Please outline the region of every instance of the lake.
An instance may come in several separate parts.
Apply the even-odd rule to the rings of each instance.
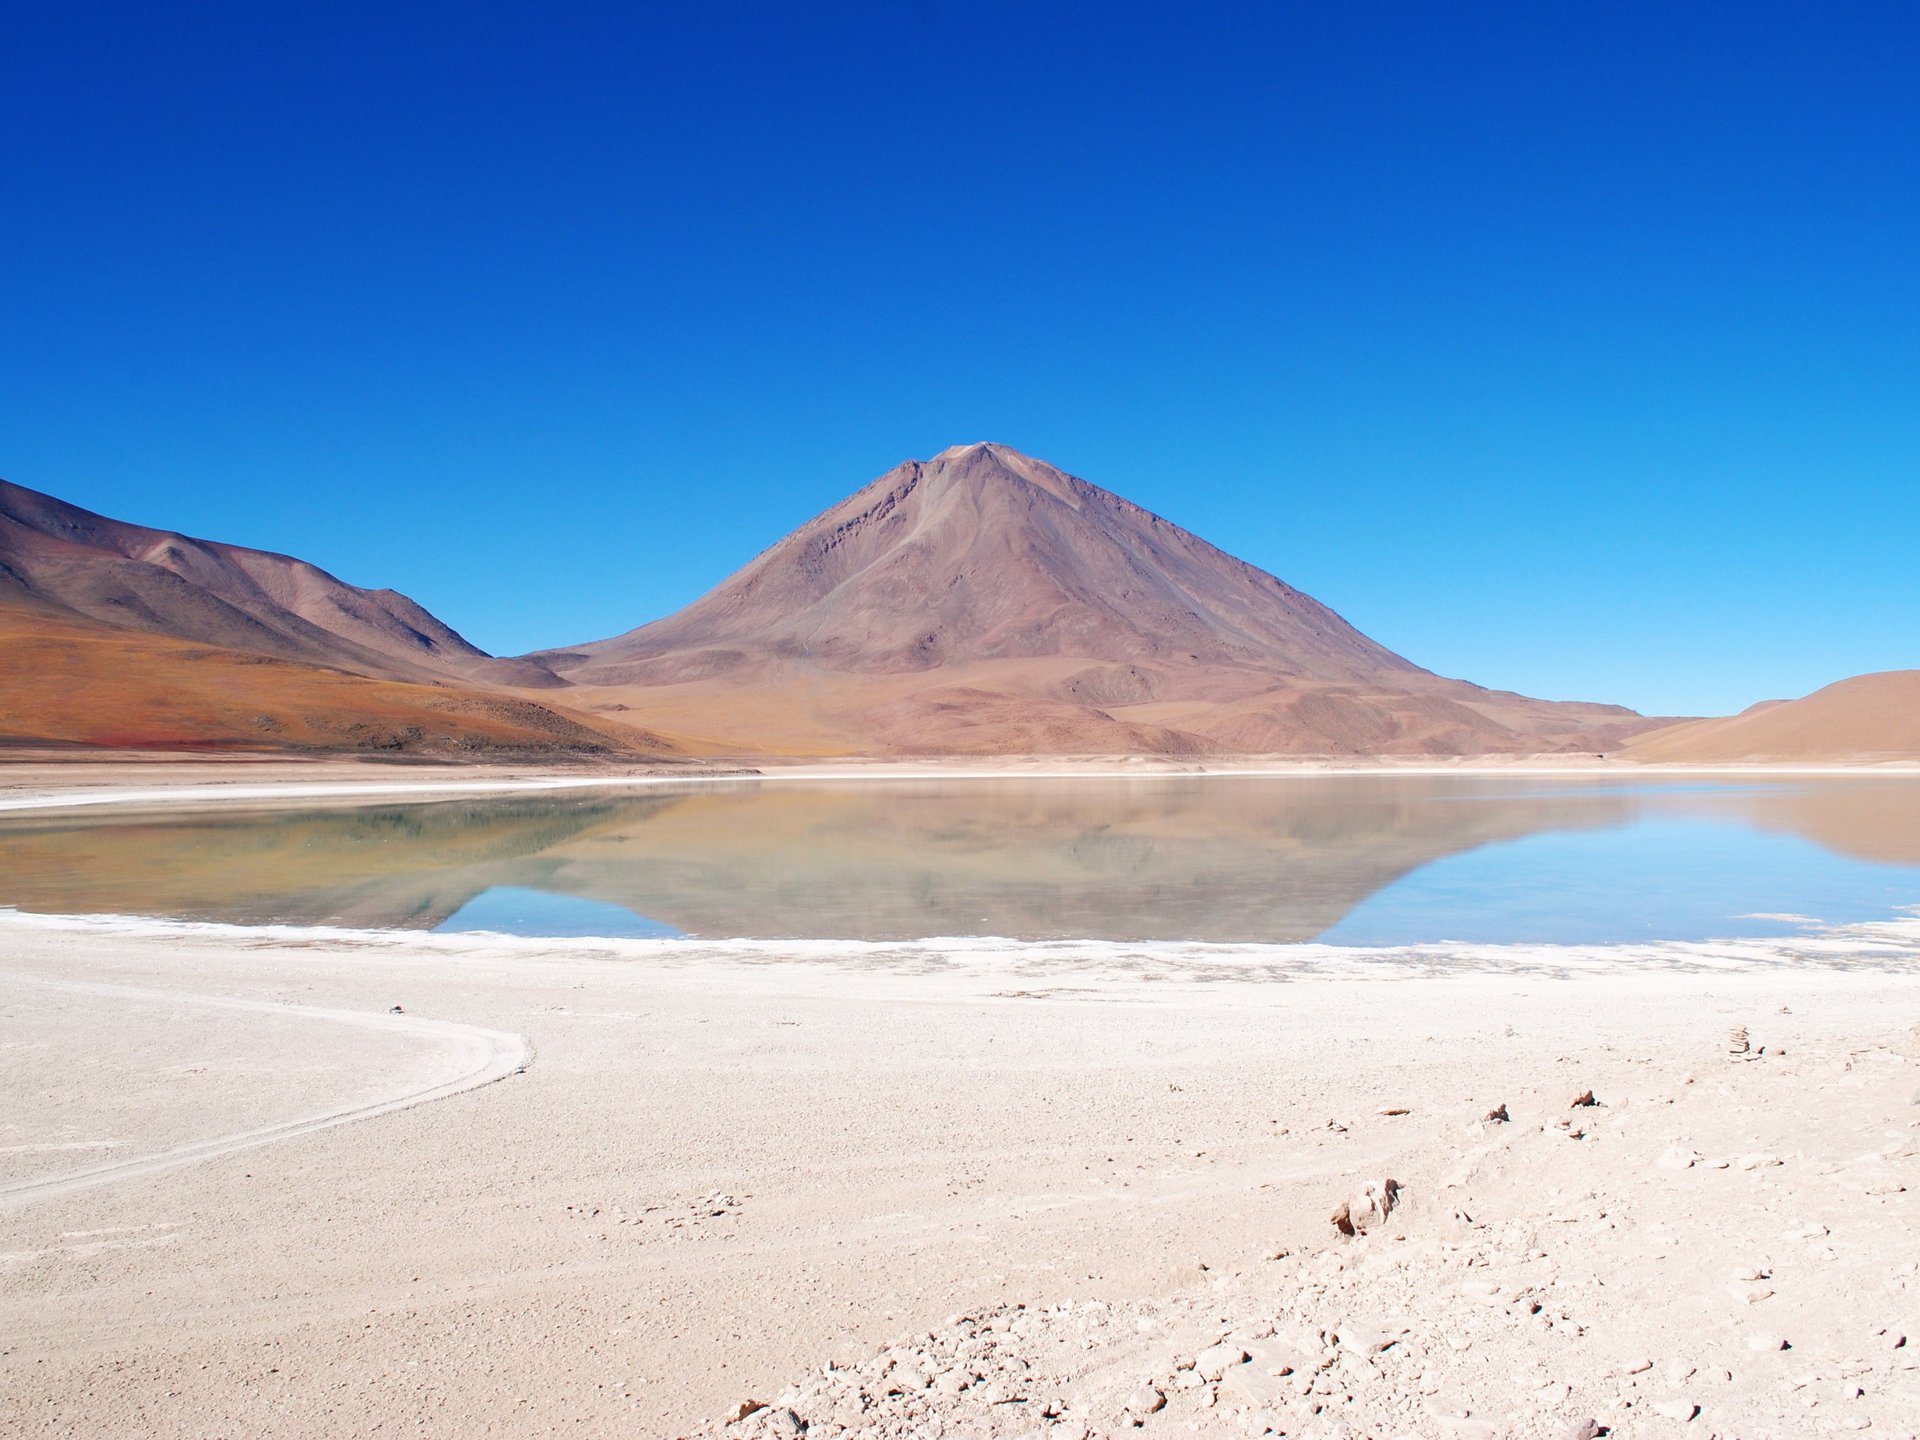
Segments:
[[[1733,783],[1632,779],[1481,776],[1181,777],[829,782],[739,782],[339,808],[16,817],[0,820],[0,904],[25,911],[554,936],[903,940],[940,936],[1394,946],[1446,941],[1582,944],[1790,934],[1803,927],[1893,918],[1920,904],[1920,780],[1874,776]]]

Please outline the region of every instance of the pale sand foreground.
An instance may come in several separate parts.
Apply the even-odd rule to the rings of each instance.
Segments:
[[[459,1026],[527,1037],[532,1063],[496,1082],[195,1163],[58,1193],[0,1195],[0,1434],[55,1436],[569,1435],[888,1434],[1564,1435],[1589,1416],[1622,1435],[1910,1434],[1920,1426],[1920,1283],[1915,1272],[1920,990],[1909,958],[1746,973],[1531,974],[1283,981],[1121,949],[1064,970],[1012,955],[665,948],[567,952],[535,944],[74,929],[0,919],[0,1187],[433,1090],[463,1070]],[[1374,1235],[1340,1239],[1327,1214],[1365,1180],[1404,1185],[1401,1206]],[[387,1018],[393,1005],[438,1033],[353,1025],[286,1006]],[[1730,1060],[1725,1037],[1738,1023],[1766,1053]],[[722,1433],[720,1417],[746,1399],[777,1402]],[[273,1002],[249,1012],[195,998]]]

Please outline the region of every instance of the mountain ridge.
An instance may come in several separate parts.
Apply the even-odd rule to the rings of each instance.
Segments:
[[[304,559],[115,520],[12,482],[0,480],[0,588],[56,614],[345,670],[375,678],[421,683],[456,681],[536,687],[558,683],[536,665],[489,656],[408,596],[394,590],[354,587]]]
[[[609,638],[527,656],[585,690],[666,710],[665,728],[755,748],[805,747],[806,753],[1367,753],[1457,754],[1609,749],[1651,722],[1622,707],[1539,701],[1438,676],[1372,640],[1315,598],[1125,498],[1002,444],[978,442],[898,464],[767,548],[681,611]]]
[[[13,483],[0,480],[0,746],[81,745],[106,748],[459,754],[533,758],[585,754],[626,757],[677,753],[671,741],[638,727],[570,713],[515,692],[531,689],[548,698],[562,683],[537,666],[487,656],[413,600],[394,590],[362,590],[299,558],[121,522]]]
[[[1905,760],[1920,755],[1920,669],[1863,673],[1836,681],[1797,699],[1761,701],[1732,716],[1691,720],[1634,737],[1623,752],[1629,758],[1647,763],[1712,764]]]

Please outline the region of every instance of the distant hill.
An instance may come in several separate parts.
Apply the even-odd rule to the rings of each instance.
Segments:
[[[372,679],[261,654],[0,608],[0,746],[49,743],[149,749],[342,751],[537,758],[566,754],[672,754],[675,748],[661,737],[580,717],[524,698],[478,690]]]
[[[556,685],[555,678],[536,664],[491,658],[404,594],[355,587],[300,559],[116,521],[16,484],[0,481],[0,605],[261,653],[381,678],[414,681],[457,680],[523,686]]]
[[[1001,445],[970,444],[898,466],[790,535],[685,610],[616,637],[527,657],[588,691],[579,703],[632,706],[653,724],[724,750],[769,753],[1126,753],[1464,754],[1610,750],[1651,722],[1622,707],[1540,701],[1437,676],[1373,641],[1313,598],[1112,493]]]
[[[1732,717],[1691,721],[1657,730],[1632,740],[1624,752],[1625,758],[1652,763],[1815,762],[1920,760],[1920,669],[1869,673],[1840,681],[1797,700],[1764,702]]]
[[[536,664],[490,658],[403,594],[356,588],[301,560],[118,522],[19,486],[0,481],[0,745],[55,743],[119,747],[402,752],[458,755],[667,754],[676,747],[645,730],[567,713],[546,702],[563,683]],[[540,700],[499,692],[507,684],[534,689]]]

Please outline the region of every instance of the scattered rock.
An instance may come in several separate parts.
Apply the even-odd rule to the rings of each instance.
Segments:
[[[1129,1394],[1124,1401],[1123,1407],[1126,1412],[1135,1416],[1153,1415],[1163,1408],[1166,1402],[1162,1392],[1151,1386],[1143,1386]]]
[[[1676,1143],[1668,1147],[1656,1161],[1656,1167],[1665,1170],[1685,1170],[1702,1163],[1706,1157],[1696,1151]]]
[[[733,1424],[751,1415],[766,1409],[766,1402],[750,1399],[742,1401],[725,1415],[723,1423]]]
[[[1273,1405],[1293,1392],[1288,1380],[1270,1374],[1255,1363],[1245,1363],[1229,1367],[1223,1378],[1223,1385],[1233,1398],[1246,1405],[1260,1407]]]
[[[1328,1333],[1329,1340],[1339,1351],[1366,1354],[1377,1353],[1394,1343],[1379,1326],[1355,1319],[1341,1322]]]
[[[1370,1181],[1358,1192],[1340,1205],[1330,1218],[1336,1229],[1343,1235],[1363,1234],[1382,1223],[1397,1205],[1401,1187],[1396,1180],[1389,1178],[1378,1181]]]
[[[1750,1053],[1751,1048],[1749,1040],[1748,1029],[1744,1026],[1734,1026],[1730,1032],[1728,1043],[1728,1054],[1735,1056],[1741,1056]]]
[[[1596,1440],[1601,1433],[1601,1427],[1594,1418],[1583,1418],[1572,1422],[1565,1432],[1565,1440]]]
[[[1595,1107],[1598,1103],[1594,1093],[1590,1088],[1579,1093],[1571,1100],[1569,1108]]]
[[[1241,1364],[1248,1359],[1247,1353],[1241,1346],[1230,1343],[1221,1343],[1201,1351],[1195,1358],[1193,1370],[1206,1379],[1217,1381],[1229,1367]]]
[[[1665,1418],[1683,1422],[1690,1421],[1699,1414],[1699,1407],[1691,1402],[1676,1399],[1653,1403],[1651,1408],[1656,1413]]]
[[[1787,1341],[1778,1335],[1770,1332],[1756,1331],[1747,1336],[1746,1345],[1749,1350],[1757,1352],[1772,1352],[1785,1350],[1789,1348]]]
[[[1510,1118],[1507,1106],[1504,1102],[1487,1112],[1483,1119],[1485,1123],[1508,1123]]]

